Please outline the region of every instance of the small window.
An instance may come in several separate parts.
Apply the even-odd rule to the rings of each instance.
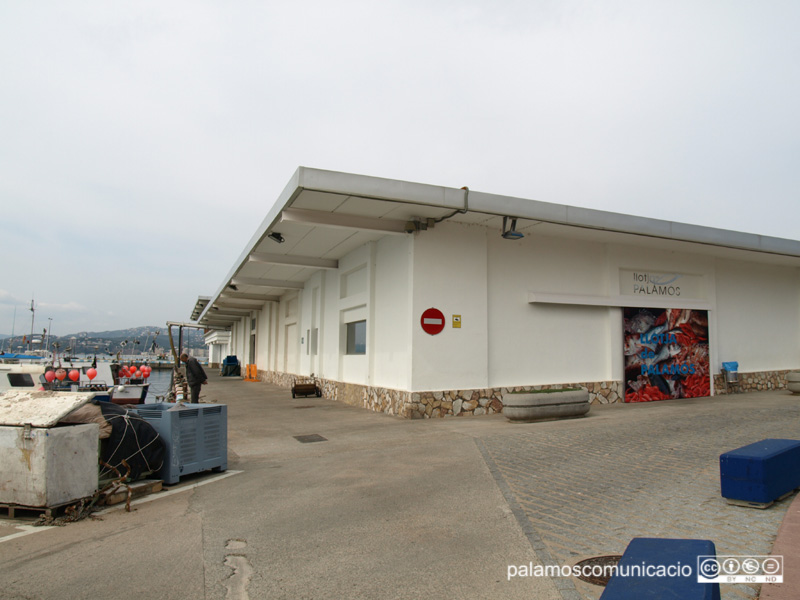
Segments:
[[[347,331],[347,346],[346,353],[358,355],[361,354],[366,354],[366,320],[346,323]]]
[[[7,375],[9,383],[12,387],[34,387],[34,382],[30,373],[8,373]]]

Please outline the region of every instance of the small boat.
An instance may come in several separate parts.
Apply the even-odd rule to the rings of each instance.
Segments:
[[[126,376],[127,371],[117,363],[112,363],[81,361],[73,361],[69,364],[62,363],[56,366],[42,362],[0,362],[0,392],[22,388],[32,388],[64,392],[94,392],[99,400],[125,405],[130,404],[145,404],[150,384],[142,377],[138,378]],[[62,379],[58,379],[58,370],[63,370]]]
[[[107,393],[110,401],[116,404],[145,404],[150,384],[146,382],[146,378],[142,377],[134,378],[124,366],[116,362],[105,362],[78,360],[66,364],[62,363],[62,368],[68,373],[61,382],[57,379],[50,384],[55,390],[65,387],[73,391],[92,391],[100,394]],[[69,375],[73,371],[77,371],[78,378],[74,381]],[[90,380],[91,369],[95,370],[93,376]]]
[[[14,389],[27,388],[37,388],[40,386],[39,381],[39,377],[44,371],[44,364],[19,363],[0,361],[0,393]]]

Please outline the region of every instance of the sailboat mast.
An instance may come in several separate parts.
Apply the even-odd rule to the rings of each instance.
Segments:
[[[33,339],[34,325],[35,313],[34,300],[32,296],[30,311],[32,312],[31,331],[30,337],[28,341],[28,350],[30,351],[32,347]]]

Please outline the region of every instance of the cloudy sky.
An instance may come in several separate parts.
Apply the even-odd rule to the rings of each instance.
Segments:
[[[187,320],[198,295],[212,295],[296,168],[301,165],[482,191],[797,239],[800,201],[800,3],[793,1],[602,1],[494,0],[305,1],[37,2],[6,0],[0,4],[0,230],[4,257],[0,280],[0,333],[10,333],[16,306],[16,333],[30,331],[30,299],[35,296],[38,333],[51,317],[57,335]]]

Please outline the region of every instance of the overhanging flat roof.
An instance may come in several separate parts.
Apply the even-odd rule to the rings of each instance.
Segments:
[[[776,264],[800,265],[800,241],[680,223],[461,189],[300,167],[278,197],[213,296],[199,298],[191,317],[201,322],[232,323],[241,317],[221,310],[239,302],[246,310],[255,298],[274,301],[288,290],[299,289],[317,270],[336,268],[339,259],[358,247],[387,235],[411,235],[404,231],[407,221],[448,218],[456,222],[476,224],[500,230],[504,216],[518,218],[517,231],[549,237],[564,237],[625,244],[634,243],[673,250],[686,244],[701,244],[714,255],[736,257]]]
[[[205,296],[199,296],[197,300],[191,316],[192,320],[197,320],[207,305],[211,301],[211,297]]]

